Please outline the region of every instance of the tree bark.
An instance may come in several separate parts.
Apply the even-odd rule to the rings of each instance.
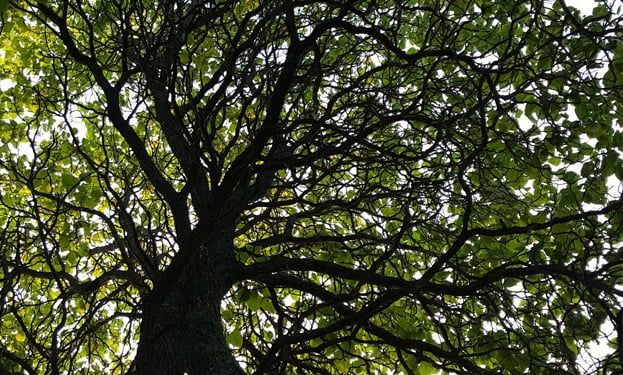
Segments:
[[[186,374],[191,375],[241,375],[243,372],[233,357],[231,352],[226,343],[221,322],[219,308],[220,301],[199,301],[183,305],[174,305],[158,304],[146,305],[143,320],[141,326],[141,338],[135,364],[137,375],[182,375]]]
[[[244,373],[236,361],[226,343],[220,313],[220,302],[235,280],[236,271],[239,265],[234,258],[230,230],[224,230],[220,224],[218,231],[210,231],[212,235],[202,236],[201,245],[196,249],[181,249],[178,255],[184,255],[183,263],[175,265],[178,271],[160,280],[160,285],[155,285],[151,295],[145,299],[140,330],[140,340],[135,361],[136,375],[240,375]]]

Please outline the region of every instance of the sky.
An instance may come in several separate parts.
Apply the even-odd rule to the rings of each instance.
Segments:
[[[573,6],[580,10],[582,13],[586,14],[590,14],[592,13],[592,9],[597,5],[597,2],[592,0],[568,0],[566,1],[567,5]]]

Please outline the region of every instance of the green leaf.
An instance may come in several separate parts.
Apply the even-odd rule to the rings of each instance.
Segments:
[[[580,121],[589,121],[590,119],[588,106],[584,104],[579,104],[575,106],[575,113],[576,115]]]
[[[259,295],[257,291],[251,291],[249,297],[245,302],[248,307],[253,311],[258,311],[263,304],[262,301],[263,300],[261,296]]]
[[[63,173],[61,179],[63,185],[67,187],[73,187],[77,185],[79,183],[80,179],[71,173]]]
[[[420,375],[430,375],[437,374],[438,370],[433,366],[429,363],[425,361],[422,361],[417,364],[416,371],[416,373]]]
[[[227,336],[227,343],[235,347],[242,347],[243,342],[243,338],[241,332],[238,330],[234,330],[228,335]]]

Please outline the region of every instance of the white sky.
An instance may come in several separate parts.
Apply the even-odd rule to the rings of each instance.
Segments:
[[[583,14],[590,14],[592,13],[592,9],[597,5],[597,2],[592,0],[568,0],[566,1],[567,5],[573,6],[580,10]]]

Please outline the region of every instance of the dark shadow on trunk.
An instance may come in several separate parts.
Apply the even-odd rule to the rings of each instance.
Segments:
[[[220,229],[207,234],[194,233],[199,245],[193,245],[179,252],[179,264],[172,265],[163,275],[144,304],[139,347],[134,363],[136,367],[136,375],[208,375],[241,375],[243,372],[226,343],[220,313],[220,306],[222,299],[234,282],[240,266],[234,258],[232,244],[232,227],[225,225],[221,222],[215,226]]]
[[[204,301],[199,300],[183,305],[151,304],[145,306],[144,316],[141,326],[141,340],[136,360],[136,375],[156,374],[167,375],[194,375],[199,374],[228,375],[239,375],[244,373],[236,362],[226,343],[221,322],[219,307],[220,301]]]

